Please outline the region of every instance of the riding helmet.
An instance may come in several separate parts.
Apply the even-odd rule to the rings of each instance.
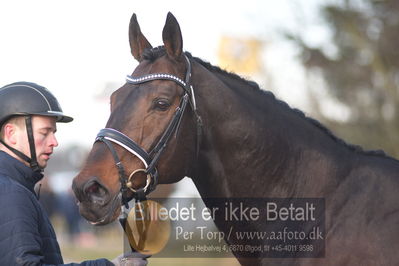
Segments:
[[[57,118],[57,122],[71,122],[74,118],[64,115],[62,110],[55,96],[48,90],[44,87],[34,83],[28,82],[16,82],[0,88],[0,126],[11,117],[17,115],[35,115],[52,116]]]

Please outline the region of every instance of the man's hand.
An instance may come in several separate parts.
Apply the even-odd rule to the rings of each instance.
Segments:
[[[146,266],[147,264],[147,258],[151,256],[149,255],[145,255],[138,252],[130,252],[121,255],[112,260],[112,263],[117,266]]]

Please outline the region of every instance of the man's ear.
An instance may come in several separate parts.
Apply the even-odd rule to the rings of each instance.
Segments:
[[[8,123],[3,126],[4,137],[4,141],[9,144],[14,145],[17,143],[17,134],[18,134],[17,130],[17,126],[16,125],[11,123]]]

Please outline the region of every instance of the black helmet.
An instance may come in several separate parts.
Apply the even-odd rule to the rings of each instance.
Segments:
[[[25,120],[31,154],[31,158],[10,146],[0,139],[0,142],[15,154],[30,164],[30,167],[36,172],[41,172],[42,170],[38,164],[37,160],[31,121],[31,116],[34,115],[51,116],[57,118],[56,122],[70,122],[74,119],[63,114],[62,110],[57,100],[52,93],[45,88],[37,84],[29,82],[16,82],[0,88],[0,127],[10,118],[14,116],[25,116]]]
[[[62,110],[57,100],[52,93],[45,88],[37,84],[29,82],[16,82],[0,88],[0,126],[7,120],[13,116],[18,115],[40,115],[57,117],[57,122],[70,122],[74,119],[63,114]]]

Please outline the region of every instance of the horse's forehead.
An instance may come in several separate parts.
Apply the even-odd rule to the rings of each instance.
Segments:
[[[135,79],[149,74],[160,73],[165,73],[174,75],[182,79],[184,79],[183,73],[184,69],[178,69],[182,67],[177,63],[170,60],[164,56],[153,61],[147,60],[142,61],[135,69],[132,75]],[[121,87],[117,90],[111,95],[111,105],[115,106],[117,103],[117,99],[119,104],[123,104],[125,103],[124,99],[127,99],[128,95],[132,90],[132,84],[127,83]],[[150,95],[150,91],[154,93],[154,90],[140,90],[140,95],[143,96],[143,94]],[[162,89],[164,93],[166,88],[174,88],[167,86],[152,86],[152,88]],[[165,91],[171,93],[176,93],[176,90],[167,90]],[[145,87],[148,86],[148,83],[144,83],[139,86]]]

